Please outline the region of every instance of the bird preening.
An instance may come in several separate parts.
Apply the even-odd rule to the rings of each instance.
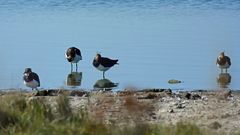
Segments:
[[[230,57],[227,56],[223,53],[225,52],[221,52],[216,61],[217,66],[221,69],[221,73],[223,73],[224,68],[225,70],[226,74],[227,73],[227,69],[231,66],[231,61]]]
[[[37,87],[40,87],[40,81],[39,77],[36,73],[32,72],[31,68],[26,68],[24,72],[23,78],[24,82],[24,84],[28,87],[32,88],[32,90],[36,89],[37,91]]]
[[[111,59],[106,57],[102,57],[98,52],[94,58],[92,63],[95,68],[103,72],[103,77],[105,80],[105,72],[107,71],[112,67],[117,64],[119,64],[118,61],[118,59]],[[32,72],[31,68],[26,68],[23,76],[24,84],[28,87],[32,88],[32,90],[37,89],[37,87],[40,87],[40,81],[39,77],[36,73]],[[71,63],[71,73],[73,73],[73,63],[77,64],[76,65],[76,71],[77,73],[78,67],[77,63],[82,59],[81,51],[77,48],[75,47],[71,47],[69,48],[68,48],[65,54],[67,61]],[[227,56],[223,53],[225,52],[221,52],[217,58],[216,63],[216,65],[221,69],[221,73],[223,73],[224,69],[226,74],[227,73],[227,69],[231,66],[231,61],[230,57]]]
[[[103,57],[98,53],[97,53],[93,61],[93,66],[99,70],[99,71],[103,71],[103,78],[105,78],[105,72],[115,65],[118,64],[118,59],[116,59],[114,60],[109,58]]]
[[[98,70],[103,71],[103,78],[105,78],[105,72],[115,65],[115,63],[116,65],[118,61],[117,59],[115,60],[109,58],[103,57],[98,53],[97,53],[93,61],[93,66],[97,68]],[[76,65],[76,73],[78,69],[78,65],[77,65],[80,60],[82,60],[82,57],[81,52],[78,48],[74,47],[69,47],[71,48],[68,48],[65,54],[66,58],[71,64],[71,72],[73,72],[73,63],[77,64]]]
[[[68,48],[65,54],[67,61],[71,63],[71,72],[73,72],[73,63],[77,64],[76,65],[76,73],[78,69],[78,65],[77,65],[80,60],[82,60],[82,57],[81,52],[78,48],[74,47],[69,47],[71,48]]]

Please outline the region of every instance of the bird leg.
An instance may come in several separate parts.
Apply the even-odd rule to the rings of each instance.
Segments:
[[[105,71],[103,71],[103,79],[105,79]]]
[[[71,74],[73,71],[73,66],[71,62]]]
[[[78,70],[78,66],[76,62],[76,73]]]

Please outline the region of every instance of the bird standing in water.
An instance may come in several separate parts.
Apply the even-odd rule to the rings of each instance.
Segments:
[[[219,68],[221,69],[221,73],[223,73],[223,69],[225,69],[226,74],[227,73],[227,69],[231,66],[231,61],[230,57],[227,56],[223,53],[225,52],[221,52],[217,59],[216,63]]]
[[[98,69],[98,70],[103,71],[103,78],[105,78],[105,72],[115,65],[115,64],[119,64],[117,63],[118,61],[117,59],[115,60],[110,59],[105,57],[103,57],[98,53],[97,53],[93,61],[93,66]]]
[[[24,73],[23,80],[24,80],[24,84],[28,87],[32,88],[32,90],[36,89],[37,91],[37,87],[40,87],[40,81],[39,77],[36,73],[32,72],[31,68],[26,68]]]
[[[71,72],[73,71],[73,64],[72,63],[75,63],[76,65],[76,73],[78,68],[78,67],[77,63],[81,60],[82,60],[81,52],[78,48],[74,47],[69,47],[71,48],[68,48],[65,54],[66,58],[68,61],[69,62],[71,63]]]

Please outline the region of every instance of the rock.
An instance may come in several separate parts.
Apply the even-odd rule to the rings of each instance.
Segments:
[[[41,91],[37,91],[37,92],[32,95],[34,96],[47,96],[47,90],[43,90]]]
[[[71,91],[70,96],[75,96],[82,97],[86,97],[90,94],[88,92],[75,90],[73,91]]]
[[[188,99],[191,99],[191,93],[186,93],[184,97]]]
[[[147,96],[143,97],[138,97],[138,99],[153,99],[157,97],[159,97],[154,93],[148,93]]]
[[[222,100],[226,100],[230,98],[228,97],[232,97],[232,93],[231,90],[222,90],[224,91],[219,91],[219,93],[217,95],[218,99]]]
[[[137,92],[136,91],[130,90],[123,90],[125,91],[121,91],[117,92],[117,95],[120,96],[128,96],[133,95]]]
[[[66,85],[69,86],[80,86],[82,81],[82,72],[70,72],[72,73],[68,74],[66,81]]]
[[[217,130],[218,129],[222,127],[222,125],[218,122],[216,121],[212,123],[209,125],[209,128]]]
[[[157,95],[155,94],[149,93],[146,98],[149,99],[153,99],[157,97]]]
[[[162,92],[166,90],[164,89],[144,89],[141,91],[146,92]]]
[[[201,99],[201,96],[198,94],[192,94],[188,92],[184,92],[181,96],[180,94],[180,97],[190,100],[191,99],[192,100],[196,100]]]
[[[175,84],[182,83],[182,81],[174,79],[172,79],[167,82],[170,84]]]
[[[193,94],[195,95],[192,95],[191,99],[196,100],[201,99],[201,96],[197,94]]]
[[[168,112],[170,113],[174,113],[174,110],[173,109],[169,109]]]
[[[100,89],[104,89],[105,87],[105,90],[113,90],[111,89],[118,86],[118,83],[114,83],[108,79],[99,79],[101,80],[97,80],[93,87],[96,88]]]
[[[232,116],[230,115],[232,114],[226,113],[222,115],[221,114],[221,118],[225,119]]]
[[[157,119],[156,114],[157,113],[151,112],[150,111],[149,116],[150,116],[154,119]]]
[[[164,92],[169,96],[173,95],[172,94],[172,90],[170,89],[166,89]]]
[[[58,95],[60,90],[51,89],[49,90],[45,90],[37,91],[37,92],[32,95],[34,96],[57,96]]]
[[[194,92],[202,92],[200,93],[204,92],[208,92],[208,90],[194,90]]]
[[[226,90],[228,91],[224,91],[224,93],[223,93],[226,98],[231,97],[232,97],[232,93],[231,90]]]
[[[182,109],[186,107],[182,104],[182,103],[178,103],[176,107],[178,109]]]
[[[208,97],[207,96],[202,96],[201,98],[203,101],[207,101],[208,99]]]

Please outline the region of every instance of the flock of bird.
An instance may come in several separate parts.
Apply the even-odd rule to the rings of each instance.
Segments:
[[[97,53],[92,63],[95,68],[103,72],[103,78],[105,78],[105,72],[115,65],[118,64],[118,60],[117,59],[115,60],[105,57],[103,57],[98,53]],[[37,87],[40,87],[40,81],[39,77],[36,73],[32,72],[31,68],[26,68],[23,76],[24,84],[28,87],[32,88],[32,90],[37,89]],[[77,63],[81,60],[82,60],[82,57],[81,52],[78,48],[74,47],[69,47],[71,48],[68,48],[65,54],[67,61],[71,63],[71,72],[73,72],[73,64],[76,64],[76,73],[78,69],[78,67]]]
[[[103,78],[105,78],[105,72],[115,65],[118,64],[118,60],[117,59],[115,60],[109,58],[103,57],[98,53],[97,53],[92,63],[95,68],[103,72]],[[32,88],[32,90],[37,89],[37,87],[40,87],[40,81],[39,77],[36,73],[32,72],[31,68],[26,68],[23,76],[24,84],[28,87]],[[74,47],[69,47],[71,48],[68,48],[65,54],[67,61],[71,63],[71,73],[73,70],[73,63],[76,64],[76,73],[78,68],[78,67],[77,63],[81,60],[82,60],[81,52],[78,48]],[[224,54],[224,52],[221,52],[217,59],[216,64],[221,70],[221,74],[225,68],[225,73],[227,73],[227,69],[231,66],[231,61],[229,57]]]

